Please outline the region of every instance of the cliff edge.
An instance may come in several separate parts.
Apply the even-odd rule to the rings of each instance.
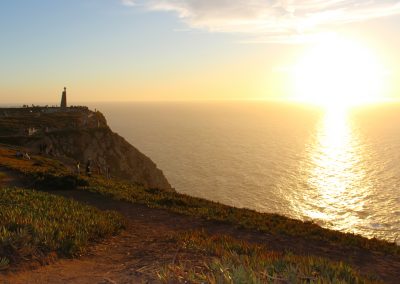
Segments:
[[[85,171],[85,166],[90,159],[93,173],[103,174],[107,171],[113,176],[141,185],[148,188],[165,190],[169,191],[173,190],[163,173],[152,160],[130,144],[122,137],[110,129],[103,114],[98,111],[94,112],[85,107],[71,107],[64,110],[57,108],[33,107],[34,108],[6,109],[0,109],[0,143],[16,145],[28,148],[33,152],[60,158],[73,168],[79,160],[82,173]]]

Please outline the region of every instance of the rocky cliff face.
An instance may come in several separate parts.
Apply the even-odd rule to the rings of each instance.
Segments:
[[[127,142],[124,138],[113,132],[107,127],[84,130],[75,130],[57,131],[49,133],[36,142],[31,146],[39,148],[40,144],[45,144],[48,152],[55,156],[65,156],[80,162],[82,172],[84,172],[86,164],[90,159],[91,163],[91,168],[94,173],[105,174],[107,166],[109,168],[111,176],[125,179],[137,184],[140,184],[148,188],[155,188],[163,190],[172,190],[171,186],[162,172],[153,161]]]
[[[109,169],[111,176],[125,179],[148,188],[167,190],[173,190],[161,170],[157,168],[156,164],[108,127],[105,117],[98,111],[94,112],[85,107],[72,107],[64,109],[41,107],[28,108],[0,109],[0,142],[8,144],[18,145],[30,148],[34,152],[44,152],[50,155],[61,158],[65,157],[72,167],[79,161],[81,166],[81,171],[84,172],[86,164],[90,159],[92,172],[103,174]]]

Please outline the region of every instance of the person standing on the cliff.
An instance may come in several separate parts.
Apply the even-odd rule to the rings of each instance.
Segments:
[[[18,150],[16,153],[16,158],[23,158],[23,153],[22,152]]]
[[[88,160],[86,167],[86,172],[87,176],[91,177],[91,160]]]
[[[100,162],[97,160],[96,163],[97,173],[98,175],[102,175],[102,170]]]
[[[78,161],[76,165],[77,176],[78,175],[80,175],[80,162]]]
[[[31,159],[28,153],[29,152],[25,152],[24,157],[25,159],[30,160]]]
[[[106,178],[109,179],[110,179],[110,168],[107,164],[106,166]]]

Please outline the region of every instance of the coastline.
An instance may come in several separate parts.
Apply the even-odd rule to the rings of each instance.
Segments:
[[[48,193],[76,199],[81,202],[85,202],[101,209],[120,210],[127,207],[120,212],[133,223],[138,217],[133,217],[127,213],[131,207],[144,216],[141,220],[152,228],[158,230],[167,223],[170,228],[180,229],[183,233],[193,229],[207,230],[208,234],[219,236],[231,236],[238,240],[244,240],[252,244],[263,244],[273,251],[291,251],[296,254],[327,258],[333,261],[340,261],[347,262],[358,269],[363,275],[370,274],[375,274],[389,283],[398,276],[400,265],[400,247],[396,244],[381,240],[369,239],[356,235],[342,233],[322,228],[311,222],[303,222],[275,214],[259,213],[253,210],[235,208],[207,200],[178,193],[131,183],[118,179],[109,179],[101,175],[94,174],[90,177],[83,175],[76,175],[71,168],[56,157],[45,155],[31,155],[29,159],[16,158],[15,146],[1,145],[0,156],[2,174],[9,177],[14,182],[2,184],[2,188],[14,184],[27,188],[34,188],[38,190],[44,190]],[[188,239],[198,242],[202,237],[194,233]],[[161,220],[154,223],[150,216],[158,216]],[[376,265],[382,261],[387,262],[387,266]],[[60,190],[60,185],[64,185],[64,191]],[[179,227],[183,224],[187,226]]]

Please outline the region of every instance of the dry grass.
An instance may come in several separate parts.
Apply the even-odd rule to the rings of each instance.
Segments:
[[[77,176],[72,173],[58,161],[40,156],[33,156],[31,160],[15,159],[15,150],[0,148],[0,166],[19,172],[32,179],[34,186],[38,188],[66,189],[78,187],[80,189],[98,193],[113,199],[143,204],[153,208],[162,208],[177,213],[215,221],[229,223],[238,227],[252,229],[276,235],[283,235],[306,238],[311,240],[324,241],[339,246],[353,247],[383,252],[400,256],[400,247],[394,243],[377,239],[368,239],[361,236],[322,228],[313,222],[305,222],[285,217],[277,214],[261,213],[248,209],[236,208],[207,200],[178,193],[146,188],[126,182],[113,179],[106,179],[100,176],[94,176],[90,178],[83,176]]]
[[[181,236],[176,235],[175,239],[180,249],[180,253],[189,253],[202,259],[201,264],[184,261],[174,261],[158,272],[159,279],[165,283],[247,283],[251,284],[266,283],[381,283],[376,280],[363,277],[349,266],[340,262],[333,262],[323,258],[311,256],[298,256],[288,253],[278,253],[270,251],[266,246],[251,244],[224,236],[211,236],[199,231],[194,231]]]
[[[166,192],[161,190],[151,189],[147,189],[140,186],[114,180],[108,180],[101,177],[96,177],[89,179],[85,178],[89,185],[81,188],[92,192],[99,193],[114,199],[143,204],[153,208],[160,208],[181,214],[209,220],[228,223],[238,227],[251,229],[279,236],[282,235],[305,238],[311,240],[328,242],[339,247],[352,247],[378,251],[390,254],[400,255],[400,247],[394,243],[377,239],[368,239],[362,236],[325,229],[314,223],[310,222],[305,222],[285,217],[277,214],[261,213],[249,209],[237,208],[225,205],[207,200],[173,192]]]
[[[0,270],[5,268],[10,263],[14,265],[24,260],[39,260],[53,251],[62,256],[72,256],[83,252],[88,245],[92,242],[116,233],[123,227],[123,218],[115,212],[104,212],[68,199],[41,192],[14,188],[2,188],[0,193]]]

